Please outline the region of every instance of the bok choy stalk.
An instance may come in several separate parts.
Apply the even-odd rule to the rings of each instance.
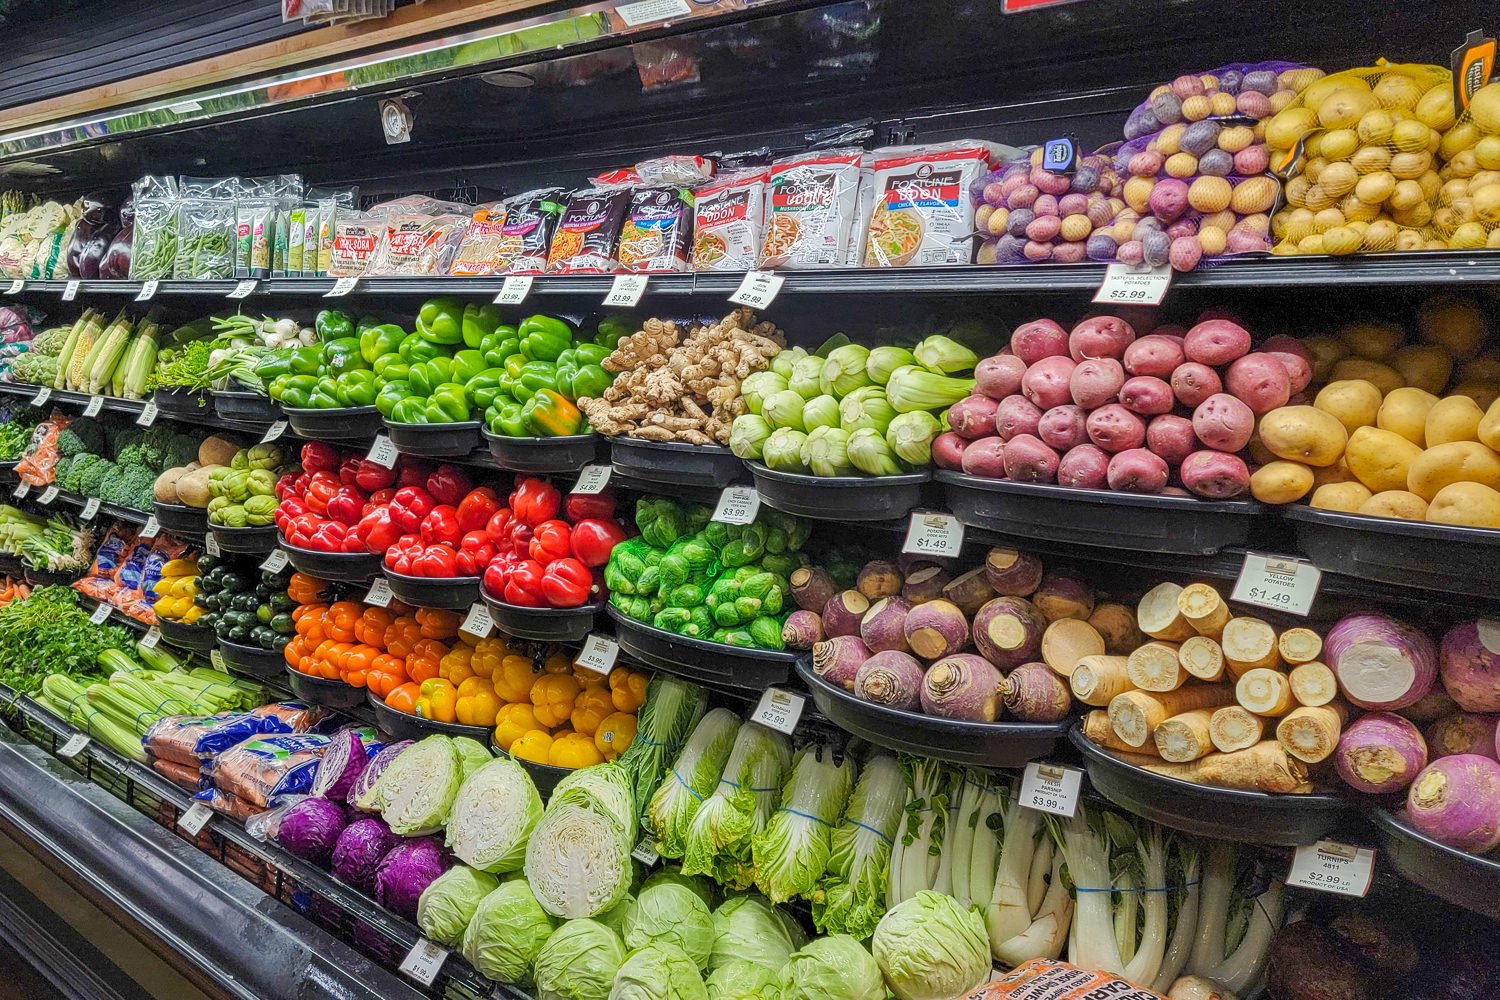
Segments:
[[[1079,966],[1115,974],[1137,985],[1151,984],[1159,974],[1167,943],[1170,906],[1167,896],[1166,847],[1162,830],[1153,824],[1131,822],[1113,813],[1080,805],[1074,817],[1062,823],[1062,849],[1076,893],[1076,914],[1068,940],[1069,960]]]
[[[751,721],[741,725],[714,793],[707,797],[693,816],[686,835],[682,871],[688,875],[710,875],[728,888],[747,889],[754,881],[751,841],[770,821],[791,757],[789,742],[784,736]]]
[[[707,713],[697,724],[678,758],[648,803],[642,820],[645,827],[658,838],[658,850],[661,856],[675,859],[683,857],[687,831],[695,813],[705,797],[713,791],[720,777],[740,723],[739,716],[726,708],[717,708]]]
[[[898,761],[890,755],[878,755],[864,764],[842,820],[830,839],[832,849],[826,876],[812,896],[812,915],[815,924],[823,934],[843,933],[862,940],[872,934],[884,913],[891,851],[901,821],[906,795],[906,777]]]
[[[903,766],[907,773],[908,795],[898,841],[892,856],[890,884],[887,893],[887,908],[892,907],[925,889],[946,892],[946,888],[939,878],[944,837],[947,825],[950,800],[959,774],[931,758],[903,758]]]
[[[1258,986],[1264,974],[1271,940],[1282,921],[1284,905],[1284,883],[1274,879],[1257,895],[1236,891],[1236,847],[1226,842],[1213,842],[1208,847],[1208,856],[1204,865],[1195,939],[1186,972],[1213,980],[1236,994],[1248,995]]]
[[[827,867],[831,853],[831,832],[843,812],[856,777],[857,766],[852,758],[816,743],[800,751],[793,765],[792,774],[782,792],[779,807],[763,831],[753,839],[752,854],[755,867],[755,885],[775,904],[811,892]]]
[[[1045,818],[1040,812],[1022,806],[1016,790],[1010,790],[1000,803],[1003,837],[988,899],[983,902],[986,926],[990,936],[992,955],[1006,965],[1016,965],[1033,958],[1057,958],[1068,937],[1073,909],[1062,875],[1063,854],[1048,833]]]

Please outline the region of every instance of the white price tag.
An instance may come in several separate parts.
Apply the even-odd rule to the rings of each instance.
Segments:
[[[802,713],[806,701],[805,696],[782,688],[770,687],[765,690],[751,719],[755,722],[790,736],[793,734]]]
[[[1368,893],[1373,877],[1375,854],[1374,849],[1358,848],[1328,840],[1322,840],[1313,845],[1297,847],[1286,884],[1342,895],[1363,897]]]
[[[913,512],[910,516],[909,526],[902,552],[940,557],[956,557],[961,553],[964,537],[964,526],[954,515],[938,512]]]
[[[113,610],[112,606],[106,603],[99,603],[90,615],[89,620],[92,624],[99,625],[106,621],[111,615]]]
[[[29,494],[30,488],[30,484],[22,480],[15,488],[12,495],[17,499],[23,499]]]
[[[619,649],[618,643],[612,638],[590,633],[574,662],[575,665],[602,675],[608,675],[613,668],[618,657]]]
[[[162,634],[158,626],[152,625],[138,643],[141,647],[147,649],[153,649],[161,642]]]
[[[178,826],[191,836],[197,836],[207,824],[212,816],[212,811],[206,803],[199,801],[192,804],[178,819]]]
[[[38,498],[40,504],[45,505],[50,505],[56,498],[58,494],[58,488],[54,485],[46,488]]]
[[[432,985],[449,953],[438,945],[423,936],[413,947],[398,967],[400,971],[425,986]]]
[[[159,285],[159,279],[150,279],[143,281],[142,286],[135,298],[135,301],[148,301],[156,295]]]
[[[72,279],[67,282],[61,296],[62,301],[70,302],[76,298],[80,285],[80,279]]]
[[[280,438],[285,433],[289,426],[288,421],[283,419],[273,422],[263,436],[261,440],[262,443],[270,443]]]
[[[92,397],[82,413],[86,417],[95,417],[102,411],[104,402],[104,397],[96,395]]]
[[[366,456],[367,460],[374,462],[388,469],[394,469],[399,453],[389,436],[384,434],[379,434],[375,438]]]
[[[217,649],[210,650],[210,663],[213,668],[222,672],[227,672],[227,662],[221,650]]]
[[[1147,269],[1142,269],[1129,264],[1108,264],[1105,279],[1091,301],[1098,303],[1125,305],[1160,305],[1172,281],[1172,270],[1169,264]]]
[[[1076,812],[1082,777],[1082,771],[1053,764],[1034,762],[1027,763],[1023,776],[1019,801],[1022,806],[1071,818]]]
[[[761,500],[754,487],[742,486],[730,486],[722,491],[713,520],[733,525],[748,525],[754,522],[760,508]]]
[[[391,602],[393,595],[388,581],[383,577],[378,577],[372,583],[368,592],[364,598],[364,603],[376,607],[387,607]]]
[[[659,847],[656,841],[649,836],[642,839],[632,851],[632,858],[648,866],[656,864],[660,859]]]
[[[153,426],[159,413],[159,408],[154,399],[146,401],[141,412],[135,422],[138,426],[149,427]]]
[[[81,513],[81,519],[85,522],[91,521],[98,513],[102,502],[97,498],[90,497],[85,503]]]
[[[610,290],[603,301],[604,306],[626,308],[633,307],[640,301],[647,287],[648,279],[646,275],[626,275],[615,276]]]
[[[43,386],[37,392],[31,401],[30,405],[37,407],[43,406],[51,399],[52,389],[50,386]]]
[[[145,539],[151,539],[156,537],[160,532],[160,527],[159,522],[155,515],[149,515],[145,524],[138,532],[138,537]]]
[[[1231,596],[1233,601],[1305,616],[1309,613],[1320,584],[1321,571],[1310,563],[1291,558],[1247,552]]]
[[[474,603],[460,626],[460,631],[482,639],[488,637],[495,626],[488,607],[481,603]]]
[[[57,756],[63,759],[71,759],[79,755],[90,742],[90,738],[85,734],[79,733],[72,736],[57,749]]]
[[[211,531],[206,534],[204,548],[205,553],[211,556],[217,557],[221,555],[222,551],[216,535]]]
[[[355,287],[358,281],[358,277],[346,277],[337,278],[333,286],[323,297],[343,297],[349,294]]]
[[[575,494],[591,495],[600,493],[604,490],[608,483],[612,473],[612,465],[586,465],[580,471],[578,479],[570,491]]]
[[[238,282],[233,290],[227,294],[227,298],[232,299],[243,299],[249,296],[256,290],[258,283],[257,279],[245,279]]]
[[[783,275],[765,271],[748,271],[736,292],[729,297],[730,302],[744,305],[757,309],[763,309],[772,303],[785,280]]]
[[[527,275],[510,275],[505,278],[500,291],[493,300],[494,304],[507,305],[518,305],[522,303],[529,293],[534,277]]]
[[[287,553],[281,549],[277,549],[268,555],[263,561],[260,566],[261,570],[266,572],[275,573],[280,571],[286,567],[289,561]]]
[[[15,279],[10,282],[6,292],[7,295],[16,295],[21,293],[24,289],[25,281],[21,279]]]

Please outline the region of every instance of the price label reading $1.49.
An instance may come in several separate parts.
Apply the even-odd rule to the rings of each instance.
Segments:
[[[752,487],[744,486],[730,486],[722,491],[713,519],[715,521],[733,525],[748,525],[753,523],[758,515],[761,503],[758,492]]]
[[[1230,600],[1275,610],[1280,610],[1303,616],[1308,614],[1318,591],[1321,578],[1321,571],[1311,564],[1297,559],[1247,552]]]
[[[910,517],[909,527],[903,547],[903,553],[948,557],[959,556],[964,538],[964,526],[954,515],[937,512],[913,512]]]
[[[526,275],[510,275],[505,278],[500,291],[493,300],[494,304],[507,305],[518,305],[522,303],[529,293],[533,280],[532,276]]]
[[[1020,804],[1026,807],[1071,818],[1076,811],[1082,776],[1082,771],[1053,764],[1034,762],[1028,764],[1024,773],[1020,793]]]
[[[783,275],[764,271],[749,271],[736,292],[730,296],[729,302],[745,305],[755,309],[763,309],[771,304],[777,295],[785,279]]]
[[[1110,264],[1107,268],[1106,277],[1091,301],[1098,303],[1125,305],[1160,305],[1172,281],[1172,270],[1169,264],[1145,270],[1126,264]]]
[[[780,688],[770,687],[765,690],[752,717],[753,721],[789,736],[793,734],[804,708],[806,699],[803,695]]]
[[[418,940],[399,966],[400,971],[425,986],[433,984],[449,953],[440,946],[424,937]]]
[[[1358,848],[1332,841],[1322,840],[1312,845],[1297,848],[1287,880],[1287,884],[1336,894],[1363,897],[1368,893],[1373,877],[1375,850]]]
[[[575,660],[575,665],[603,675],[608,675],[613,668],[618,657],[619,649],[618,643],[612,638],[590,633]]]

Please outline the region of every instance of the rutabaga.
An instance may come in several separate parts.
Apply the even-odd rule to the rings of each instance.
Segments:
[[[1252,994],[1264,975],[1271,942],[1282,921],[1284,901],[1284,883],[1274,879],[1259,895],[1247,897],[1236,894],[1237,849],[1227,841],[1209,842],[1203,871],[1195,940],[1185,973],[1205,977],[1240,995]],[[1232,913],[1244,930],[1233,948],[1228,945],[1233,939],[1229,925]]]
[[[853,759],[820,744],[804,748],[798,755],[776,811],[765,828],[754,839],[752,852],[755,869],[754,883],[775,904],[811,892],[825,870],[831,853],[831,832],[843,811],[856,777],[857,767]]]
[[[513,759],[506,757],[492,760],[475,771],[461,784],[448,819],[446,842],[456,857],[475,869],[493,873],[504,873],[518,870],[524,865],[526,844],[542,812],[541,798],[528,773]]]
[[[685,874],[709,875],[727,887],[743,890],[753,884],[752,842],[769,821],[792,756],[787,737],[749,721],[740,726],[718,785],[693,815],[686,834],[682,868]]]
[[[908,792],[900,831],[892,855],[890,881],[887,893],[887,908],[892,907],[925,889],[943,890],[939,879],[944,838],[947,829],[950,804],[957,783],[962,780],[958,772],[932,759],[911,757],[901,759],[907,774]]]
[[[682,752],[647,805],[642,823],[658,838],[658,851],[664,858],[683,858],[688,829],[697,809],[718,783],[740,724],[740,718],[729,709],[717,708],[707,713],[694,729]]]
[[[906,796],[906,778],[900,764],[890,755],[877,755],[863,766],[841,822],[832,834],[827,874],[812,896],[813,921],[822,933],[846,933],[862,941],[872,932],[884,912],[892,845],[900,824]]]
[[[1014,790],[1004,794],[999,823],[1004,833],[999,845],[998,866],[993,870],[992,889],[983,900],[976,893],[975,902],[983,906],[992,955],[1003,964],[1016,965],[1034,958],[1057,958],[1068,936],[1073,907],[1061,876],[1063,853],[1046,833],[1044,816],[1038,811],[1022,806]]]

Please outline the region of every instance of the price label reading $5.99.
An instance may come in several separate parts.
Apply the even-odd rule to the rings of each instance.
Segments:
[[[1082,776],[1081,771],[1052,764],[1032,762],[1026,766],[1020,792],[1020,804],[1025,807],[1068,817],[1073,816],[1076,811]]]
[[[964,538],[964,525],[952,514],[929,512],[913,512],[910,517],[908,532],[903,547],[903,553],[928,555],[942,557],[952,557],[960,554]]]
[[[1372,849],[1358,848],[1332,841],[1324,840],[1312,845],[1297,848],[1286,884],[1337,894],[1364,897],[1368,892],[1373,876],[1375,853]]]
[[[1280,610],[1304,616],[1308,614],[1318,591],[1321,577],[1321,570],[1309,563],[1295,559],[1250,552],[1246,555],[1231,595],[1231,600],[1274,610]]]

